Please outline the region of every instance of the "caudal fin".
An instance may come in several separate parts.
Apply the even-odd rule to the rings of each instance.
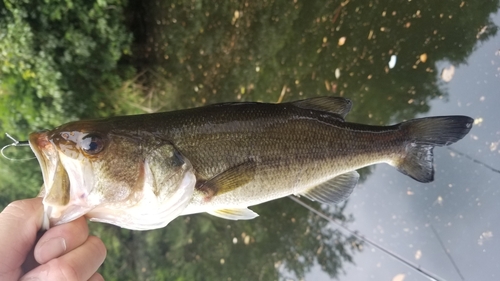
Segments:
[[[441,117],[431,117],[411,120],[400,124],[400,128],[408,137],[406,145],[406,154],[394,160],[392,164],[401,172],[421,182],[430,182],[434,179],[433,156],[433,150],[434,146],[446,146],[456,142],[469,133],[474,121],[472,118],[465,116],[443,116]]]

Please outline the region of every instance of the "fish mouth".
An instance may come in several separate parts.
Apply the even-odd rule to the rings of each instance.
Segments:
[[[42,197],[46,186],[50,181],[53,177],[55,169],[58,164],[58,157],[57,152],[53,144],[48,140],[47,131],[42,131],[38,132],[30,133],[29,140],[29,144],[37,159],[41,168],[44,184],[44,189],[42,189]]]
[[[71,186],[69,177],[67,172],[61,161],[57,147],[49,138],[48,131],[42,131],[30,134],[29,139],[29,144],[37,159],[41,168],[44,184],[41,192],[38,196],[43,196],[44,213],[43,228],[47,229],[51,226],[71,221],[83,215],[90,209],[80,205],[69,204],[71,200]]]

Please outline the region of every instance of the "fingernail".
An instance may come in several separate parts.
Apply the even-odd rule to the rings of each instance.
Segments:
[[[60,256],[61,255],[66,251],[66,244],[65,239],[61,237],[57,237],[49,240],[41,245],[39,251],[41,255],[43,260],[46,261],[53,259]]]

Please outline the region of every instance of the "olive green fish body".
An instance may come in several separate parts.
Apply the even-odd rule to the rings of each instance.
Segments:
[[[171,112],[85,121],[72,122],[47,132],[31,134],[30,142],[44,171],[44,179],[46,186],[46,205],[60,205],[60,210],[53,224],[75,217],[60,214],[69,213],[84,215],[64,206],[75,205],[77,196],[86,202],[85,214],[93,219],[135,229],[148,229],[162,227],[178,215],[205,212],[228,219],[248,219],[258,216],[246,207],[293,194],[326,203],[336,203],[346,199],[352,191],[359,177],[355,169],[382,162],[389,163],[420,182],[433,181],[432,150],[434,146],[448,145],[459,140],[469,132],[473,119],[463,116],[432,117],[412,120],[392,126],[370,126],[345,122],[344,118],[352,106],[348,99],[326,97],[281,104],[247,103],[229,103]],[[55,174],[64,175],[64,169],[71,184],[64,184],[48,179]],[[44,169],[42,163],[53,162],[57,150],[61,164]],[[46,149],[40,148],[40,143],[50,143]],[[43,154],[52,153],[50,162]],[[73,194],[62,199],[64,191]],[[93,178],[86,182],[80,178]],[[73,185],[78,177],[81,182]],[[154,214],[159,219],[150,219]],[[76,204],[81,209],[82,202]]]

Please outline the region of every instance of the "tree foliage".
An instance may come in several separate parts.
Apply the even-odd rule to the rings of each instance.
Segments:
[[[31,131],[49,126],[56,126],[71,119],[109,114],[95,111],[95,108],[106,101],[106,92],[121,85],[123,76],[131,69],[120,69],[116,66],[122,56],[130,53],[131,35],[124,24],[123,8],[126,3],[120,0],[78,1],[65,0],[37,1],[25,1],[5,0],[0,7],[0,27],[1,33],[0,50],[1,74],[0,87],[0,124],[3,129],[25,134]]]
[[[477,43],[488,38],[498,30],[488,15],[498,9],[499,3],[495,0],[477,2],[449,0],[445,1],[408,1],[397,4],[385,0],[355,1],[314,0],[310,1],[227,1],[213,6],[210,1],[197,0],[189,1],[178,0],[165,2],[143,2],[145,15],[142,26],[146,26],[147,36],[135,45],[142,63],[160,73],[176,86],[179,96],[191,96],[194,101],[186,99],[180,101],[189,106],[215,102],[241,100],[277,102],[283,91],[285,101],[320,95],[342,95],[354,101],[353,111],[346,117],[351,120],[383,124],[410,118],[428,110],[427,100],[446,96],[446,89],[441,86],[436,62],[448,61],[454,64],[463,63],[474,49]],[[392,70],[387,64],[393,54],[398,60]]]
[[[497,28],[488,16],[500,8],[497,0],[477,1],[405,1],[398,4],[384,0],[356,1],[313,0],[309,1],[242,1],[172,0],[168,1],[76,0],[1,0],[0,5],[0,128],[23,140],[30,131],[54,127],[73,119],[174,109],[225,101],[261,101],[272,102],[324,95],[338,95],[351,98],[355,104],[347,120],[364,123],[385,124],[412,118],[429,110],[428,100],[446,96],[446,90],[440,82],[436,62],[464,63],[478,43],[497,33]],[[290,275],[301,278],[316,264],[333,278],[340,276],[344,262],[351,262],[360,242],[334,229],[324,221],[286,198],[253,208],[261,217],[247,222],[232,222],[202,214],[178,218],[164,229],[145,232],[136,232],[100,224],[92,224],[92,231],[103,239],[108,249],[108,258],[101,269],[106,280],[275,280]],[[36,161],[21,163],[0,159],[0,207],[13,200],[34,196],[42,183]],[[353,219],[343,213],[343,206],[322,210],[347,223]],[[30,152],[12,148],[6,152],[13,158],[27,158]],[[398,59],[393,69],[387,65],[392,55]],[[370,173],[365,169],[361,174],[365,177]]]
[[[73,119],[112,115],[109,92],[122,85],[122,80],[134,73],[132,66],[120,66],[119,62],[125,55],[130,54],[131,34],[124,23],[124,7],[127,3],[121,0],[77,1],[68,0],[32,1],[5,0],[0,2],[0,128],[21,139],[26,139],[28,133],[36,130],[54,127]],[[25,165],[18,162],[10,162],[3,159],[0,174],[3,179],[0,188],[6,201],[13,200],[21,194],[25,195],[30,191],[33,196],[39,188],[41,178],[35,160]],[[15,153],[11,148],[8,155],[23,159],[32,155]],[[1,143],[8,143],[2,132]]]

